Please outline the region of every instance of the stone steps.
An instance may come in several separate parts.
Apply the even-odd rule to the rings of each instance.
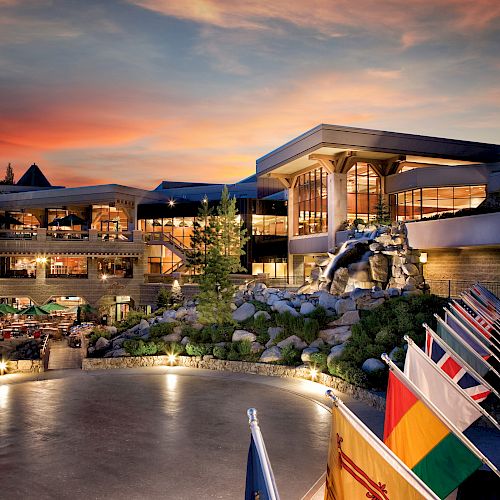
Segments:
[[[81,369],[82,365],[82,360],[84,353],[84,348],[72,348],[68,346],[67,338],[59,341],[55,340],[50,340],[50,352],[48,366],[48,370],[75,369]]]

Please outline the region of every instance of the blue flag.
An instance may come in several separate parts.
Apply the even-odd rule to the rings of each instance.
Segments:
[[[264,476],[262,465],[253,437],[251,439],[248,455],[246,481],[245,500],[269,500],[270,497]]]

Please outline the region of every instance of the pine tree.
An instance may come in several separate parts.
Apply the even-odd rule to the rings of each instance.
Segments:
[[[207,260],[200,277],[200,292],[198,296],[199,303],[198,308],[202,322],[209,324],[224,324],[232,322],[232,315],[231,304],[235,289],[230,280],[230,274],[243,270],[239,259],[244,253],[243,248],[247,241],[246,230],[241,227],[236,206],[236,199],[230,197],[228,189],[224,187],[219,205],[217,209],[217,216],[213,218],[213,227],[216,237],[207,253]]]
[[[183,301],[183,295],[181,285],[180,285],[178,280],[174,280],[171,290],[171,299],[174,305],[181,305]]]
[[[171,305],[172,295],[165,287],[161,287],[159,291],[158,292],[156,300],[156,306],[159,308],[167,308]]]
[[[6,172],[4,180],[4,184],[9,185],[13,185],[14,183],[14,173],[10,163],[9,163],[7,167],[6,168]]]
[[[391,222],[390,211],[385,202],[382,194],[379,194],[376,206],[375,207],[376,215],[375,222],[380,225],[389,225]]]
[[[203,200],[199,208],[197,216],[193,224],[193,229],[191,237],[190,249],[186,255],[186,267],[196,274],[200,273],[207,264],[207,258],[210,248],[214,245],[216,233],[216,224],[213,207],[208,207],[208,200]]]

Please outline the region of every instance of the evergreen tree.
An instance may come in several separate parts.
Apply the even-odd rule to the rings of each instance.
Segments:
[[[207,264],[208,252],[213,245],[216,239],[216,224],[213,207],[208,207],[208,200],[204,199],[199,208],[197,216],[193,224],[193,229],[191,237],[190,249],[186,255],[186,267],[196,274],[200,273]]]
[[[379,194],[376,206],[375,207],[376,213],[376,217],[375,222],[380,225],[390,225],[391,221],[390,211],[385,202],[382,194]]]
[[[215,231],[215,237],[207,253],[207,259],[200,278],[200,292],[198,296],[199,303],[198,308],[202,322],[209,324],[223,324],[232,322],[232,311],[230,307],[234,293],[234,287],[230,280],[230,274],[243,270],[239,259],[244,253],[243,248],[247,241],[246,230],[241,227],[236,206],[236,199],[230,197],[228,189],[224,187],[219,205],[217,209],[217,215],[213,219],[211,229]]]
[[[178,281],[179,280],[174,280],[171,290],[171,298],[174,305],[181,305],[183,302],[183,296],[182,289]]]
[[[14,173],[10,163],[8,163],[8,165],[6,168],[6,172],[4,180],[4,184],[9,185],[13,185],[14,183]]]
[[[161,287],[159,291],[158,292],[156,300],[156,304],[158,308],[167,308],[169,307],[171,303],[172,295],[165,287]]]

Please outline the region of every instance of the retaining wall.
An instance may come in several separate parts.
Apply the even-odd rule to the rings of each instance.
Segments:
[[[8,361],[7,373],[40,373],[44,371],[43,360],[20,360],[16,361]]]
[[[229,361],[203,357],[178,356],[175,365],[193,368],[199,368],[220,371],[225,371],[270,376],[311,380],[310,370],[306,368],[295,368],[286,366],[261,363],[253,363],[238,361]],[[100,358],[83,358],[82,370],[98,370],[160,366],[169,366],[168,356],[144,356],[142,357]],[[315,381],[366,403],[380,410],[385,410],[385,398],[367,390],[360,388],[331,375],[320,373]]]

